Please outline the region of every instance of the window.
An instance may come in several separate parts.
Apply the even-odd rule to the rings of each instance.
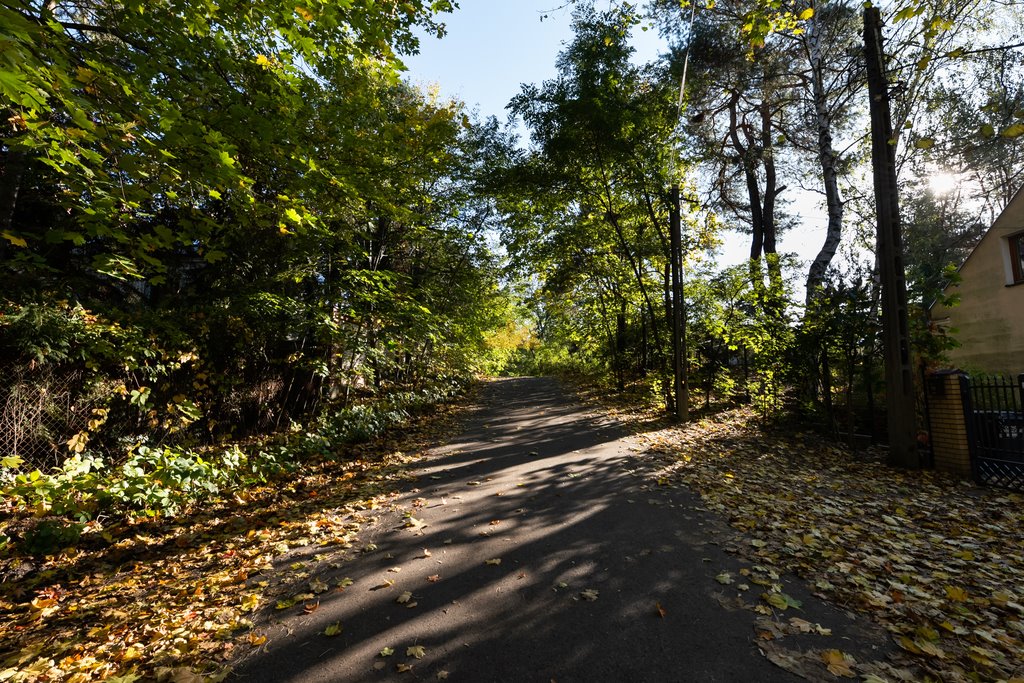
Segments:
[[[1013,279],[1013,283],[1024,283],[1024,232],[1008,237],[1010,259]]]

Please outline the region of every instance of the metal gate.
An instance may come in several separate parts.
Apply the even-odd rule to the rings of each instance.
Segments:
[[[963,403],[973,474],[979,483],[1024,490],[1024,373],[1015,379],[1008,377],[973,377],[962,381]]]

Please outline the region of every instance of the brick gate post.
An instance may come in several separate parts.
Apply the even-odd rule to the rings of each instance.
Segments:
[[[934,455],[934,464],[936,469],[953,473],[967,478],[971,477],[972,473],[968,435],[961,388],[967,377],[962,371],[938,371],[927,377],[926,384],[928,394],[930,421],[930,438]]]

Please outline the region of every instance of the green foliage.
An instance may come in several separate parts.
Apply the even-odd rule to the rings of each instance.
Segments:
[[[53,554],[61,550],[75,545],[81,536],[84,529],[84,524],[76,522],[70,522],[65,519],[52,517],[42,519],[28,528],[21,537],[20,546],[28,553],[40,557]]]
[[[304,429],[296,427],[290,434],[245,446],[236,444],[199,450],[174,446],[135,446],[125,460],[116,465],[90,450],[67,458],[62,466],[45,473],[37,469],[18,472],[20,463],[5,463],[0,475],[6,498],[22,509],[85,521],[104,515],[132,512],[153,516],[174,515],[186,506],[222,497],[241,488],[265,483],[313,458],[333,457],[341,445],[370,440],[404,424],[454,396],[466,383],[451,377],[422,390],[396,392],[376,402],[358,405],[321,417]],[[52,550],[55,543],[73,544],[65,524],[41,532],[38,547]]]
[[[38,434],[16,454],[36,476],[17,485],[64,511],[92,511],[108,503],[165,511],[238,482],[232,472],[262,472],[251,458],[235,466],[232,442],[334,417],[328,431],[342,441],[372,437],[407,415],[397,395],[419,396],[445,377],[464,377],[489,363],[488,335],[505,327],[510,311],[488,240],[492,209],[477,187],[483,149],[494,142],[495,127],[473,123],[460,103],[440,100],[399,80],[400,56],[416,50],[418,34],[444,32],[434,14],[454,9],[448,0],[413,0],[396,7],[367,0],[278,6],[257,1],[240,9],[203,3],[47,3],[20,0],[0,7],[4,58],[0,62],[0,108],[9,124],[0,135],[5,170],[0,185],[0,382],[16,374],[43,391],[42,376],[74,377],[76,384],[49,402],[67,412],[66,429]],[[270,452],[266,462],[295,459]],[[0,399],[13,390],[2,383]]]

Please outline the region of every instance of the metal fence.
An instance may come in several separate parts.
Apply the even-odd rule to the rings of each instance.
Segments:
[[[982,483],[1024,490],[1024,373],[1015,378],[999,376],[985,377],[972,377],[965,386],[963,400],[972,465],[975,478]]]
[[[0,457],[15,455],[23,460],[26,466],[45,470],[61,464],[69,454],[67,442],[75,434],[85,429],[93,406],[97,404],[97,396],[85,384],[83,375],[77,371],[56,371],[46,368],[0,366]]]

